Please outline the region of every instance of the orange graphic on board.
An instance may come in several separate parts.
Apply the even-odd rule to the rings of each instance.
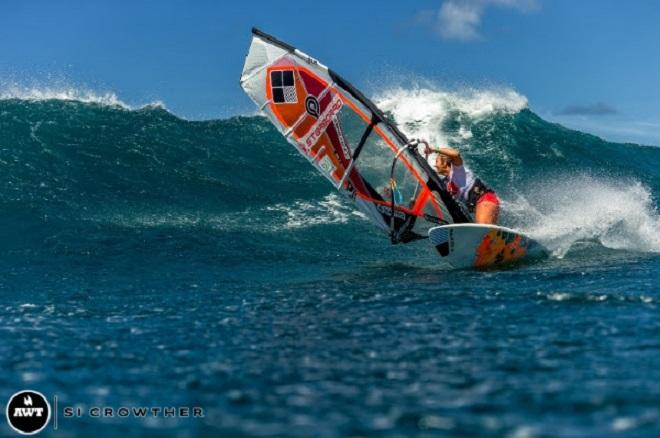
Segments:
[[[486,234],[477,248],[474,264],[475,267],[485,267],[497,264],[502,264],[516,261],[525,255],[530,241],[525,237],[499,230],[491,230]]]

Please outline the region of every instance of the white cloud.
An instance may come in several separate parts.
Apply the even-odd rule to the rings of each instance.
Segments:
[[[435,30],[445,39],[453,39],[463,41],[471,41],[480,39],[481,37],[479,30],[483,16],[487,8],[492,7],[503,7],[515,9],[524,12],[533,11],[539,7],[539,0],[445,0],[438,11],[433,24]],[[417,16],[424,19],[425,22],[428,17],[428,11],[423,11]]]

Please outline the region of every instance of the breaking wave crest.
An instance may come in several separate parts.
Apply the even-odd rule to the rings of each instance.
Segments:
[[[476,121],[495,114],[515,114],[526,108],[528,103],[526,98],[515,91],[510,89],[493,89],[483,90],[471,88],[452,92],[432,88],[416,87],[411,89],[401,88],[386,90],[376,97],[376,102],[379,107],[393,115],[399,126],[407,136],[415,138],[422,138],[437,144],[448,144],[452,136],[445,130],[446,124],[458,122],[460,126],[455,130],[454,135],[461,139],[470,139],[473,135],[468,126],[461,122]]]
[[[4,152],[0,159],[0,204],[5,212],[0,222],[9,242],[18,235],[43,236],[68,229],[72,239],[79,239],[78,226],[92,226],[97,236],[103,236],[106,228],[138,230],[173,229],[236,233],[316,233],[339,233],[358,236],[370,229],[365,220],[316,173],[263,117],[255,116],[198,122],[182,120],[160,106],[132,107],[112,93],[95,93],[73,88],[16,88],[0,87],[0,146]],[[469,166],[503,198],[502,225],[520,228],[545,243],[559,257],[565,257],[578,242],[596,243],[597,247],[639,252],[660,252],[660,219],[656,195],[660,189],[660,149],[608,142],[545,121],[527,109],[527,98],[512,90],[468,90],[453,92],[419,87],[391,89],[376,97],[377,103],[390,114],[408,135],[460,148]],[[376,241],[387,247],[387,239],[356,239],[356,244],[373,245]]]
[[[69,101],[107,106],[120,107],[124,109],[130,110],[148,107],[154,107],[165,108],[165,104],[161,101],[150,102],[142,105],[131,105],[120,99],[114,92],[108,91],[101,92],[88,89],[84,87],[76,87],[68,85],[50,86],[31,85],[29,86],[6,82],[0,84],[0,100],[16,99],[26,101],[44,101],[48,100]]]

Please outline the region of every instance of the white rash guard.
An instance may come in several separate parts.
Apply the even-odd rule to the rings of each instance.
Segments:
[[[447,178],[447,189],[455,198],[465,202],[467,202],[469,193],[473,186],[475,181],[474,174],[465,165],[457,166],[452,164],[449,176]]]

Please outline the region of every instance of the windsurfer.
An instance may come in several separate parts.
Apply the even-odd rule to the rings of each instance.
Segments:
[[[428,161],[432,168],[438,172],[444,179],[447,191],[456,199],[464,203],[473,215],[475,223],[482,224],[497,224],[499,213],[499,206],[500,202],[494,191],[488,187],[465,166],[459,151],[450,147],[434,148],[426,145],[425,152]]]

